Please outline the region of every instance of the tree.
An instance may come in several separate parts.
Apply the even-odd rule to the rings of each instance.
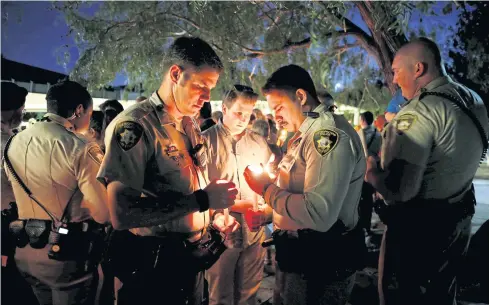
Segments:
[[[455,79],[466,85],[480,94],[484,101],[489,107],[489,74],[486,72],[489,71],[489,37],[486,32],[489,27],[489,20],[487,17],[489,14],[489,4],[486,2],[471,2],[466,4],[467,5],[462,13],[458,23],[459,27],[455,41],[455,46],[459,50],[450,52],[450,56],[453,60],[453,69],[450,71]]]
[[[326,88],[332,88],[331,79],[339,75],[351,81],[361,70],[375,67],[381,71],[385,82],[390,91],[394,93],[393,76],[390,67],[394,52],[407,41],[405,34],[413,11],[423,15],[429,15],[432,2],[374,1],[340,2],[301,1],[293,2],[238,1],[228,2],[201,1],[179,2],[118,2],[88,3],[96,8],[96,14],[84,14],[84,5],[78,2],[66,2],[54,4],[65,16],[81,55],[72,74],[76,78],[86,78],[92,86],[101,86],[110,82],[117,72],[124,71],[131,84],[144,83],[146,88],[157,88],[161,77],[159,69],[162,53],[174,38],[185,36],[200,36],[211,44],[225,62],[226,73],[219,85],[225,86],[238,81],[258,86],[270,72],[283,65],[291,62],[308,67],[316,82]]]

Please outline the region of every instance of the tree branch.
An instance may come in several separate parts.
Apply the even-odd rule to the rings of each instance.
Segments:
[[[267,50],[256,50],[248,49],[249,53],[242,56],[238,58],[230,59],[229,62],[237,62],[248,59],[257,58],[261,58],[268,55],[285,53],[291,50],[301,48],[307,48],[312,44],[311,38],[307,38],[300,41],[296,42],[287,41],[285,45],[279,48]]]

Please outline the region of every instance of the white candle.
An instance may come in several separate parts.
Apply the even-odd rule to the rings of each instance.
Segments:
[[[224,222],[224,223],[226,227],[229,223],[229,210],[230,209],[226,208],[224,210],[224,217],[225,215]]]

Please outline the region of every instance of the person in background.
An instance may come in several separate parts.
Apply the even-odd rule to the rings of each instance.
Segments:
[[[373,126],[373,122],[374,118],[372,112],[368,111],[364,112],[360,115],[360,125],[362,130],[358,131],[363,133],[365,141],[364,145],[365,145],[364,149],[366,152],[366,157],[371,156],[378,157],[381,147],[382,142],[382,138],[380,132]]]
[[[378,115],[374,122],[374,125],[381,134],[384,128],[387,123],[387,121],[385,117],[385,115],[381,114],[382,115]]]
[[[216,124],[219,123],[220,120],[222,120],[223,115],[221,111],[214,111],[212,114],[212,118]]]
[[[104,130],[116,116],[124,110],[124,108],[122,104],[117,100],[113,99],[114,100],[107,100],[99,106],[100,110],[104,113]]]
[[[381,135],[373,125],[373,114],[369,110],[360,114],[360,123],[361,129],[357,131],[362,142],[363,149],[366,157],[372,156],[379,160],[379,156],[381,148],[382,140]],[[360,226],[364,228],[366,237],[366,243],[368,247],[374,247],[371,243],[372,232],[371,229],[371,225],[373,206],[375,189],[368,183],[364,182],[362,189],[362,198],[360,202],[359,209],[360,221],[359,219]]]
[[[266,118],[262,111],[260,109],[256,108],[254,109],[253,110],[253,114],[254,114],[256,119],[265,120],[266,120]]]
[[[270,129],[269,135],[267,141],[271,144],[277,145],[276,144],[278,140],[278,129],[277,129],[275,121],[272,119],[268,119],[269,131]]]
[[[197,116],[197,122],[199,125],[202,132],[215,125],[216,124],[212,118],[212,111],[211,104],[209,103],[205,103]]]
[[[47,107],[48,112],[35,128],[29,128],[12,137],[9,148],[4,154],[4,167],[12,185],[18,207],[18,219],[23,225],[18,227],[17,236],[28,236],[28,243],[17,244],[15,260],[21,273],[32,288],[40,304],[85,305],[94,304],[97,282],[97,267],[102,253],[104,229],[109,220],[106,189],[95,177],[104,156],[98,144],[88,141],[83,135],[88,129],[93,108],[93,101],[88,91],[81,84],[71,81],[63,81],[50,87],[46,95]],[[23,186],[29,189],[38,201],[33,200]],[[66,234],[63,238],[57,234]]]
[[[14,259],[15,249],[14,238],[10,233],[9,224],[2,216],[1,227],[1,250],[2,258],[1,279],[1,297],[2,303],[9,304],[35,304],[37,300],[30,287],[20,273]],[[19,86],[11,82],[7,82],[1,81],[1,148],[0,155],[2,159],[7,140],[14,134],[13,129],[17,128],[21,123],[24,115],[25,103],[28,92],[25,88]],[[10,202],[15,202],[13,190],[4,168],[3,162],[0,162],[1,188],[1,206],[2,212],[9,207]]]
[[[271,120],[275,122],[274,120],[274,116],[270,113],[266,115],[266,118],[269,120]]]
[[[255,120],[256,120],[256,116],[252,113],[251,115],[248,123],[247,128],[251,130],[252,127]]]
[[[103,127],[104,123],[104,113],[101,111],[94,111],[90,120],[90,123],[89,128],[86,134],[86,135],[90,140],[95,142],[101,146],[103,152],[105,150],[103,141],[104,137],[104,131]]]
[[[147,97],[143,96],[140,96],[136,98],[136,103],[139,103],[145,101],[143,100],[147,100]]]

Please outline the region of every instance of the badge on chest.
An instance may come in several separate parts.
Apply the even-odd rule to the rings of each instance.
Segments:
[[[173,160],[178,167],[182,168],[186,167],[190,165],[188,153],[187,151],[179,150],[177,146],[173,144],[170,144],[165,150],[166,155],[172,160]]]
[[[177,165],[180,166],[183,158],[181,157],[180,152],[176,146],[172,144],[173,145],[169,145],[165,151],[169,158],[176,162]]]

